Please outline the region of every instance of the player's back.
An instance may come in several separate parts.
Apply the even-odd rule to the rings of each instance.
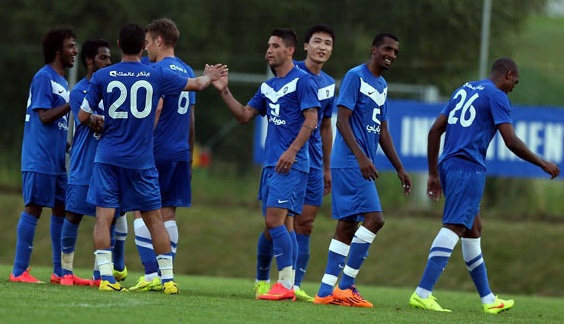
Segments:
[[[455,157],[471,161],[485,168],[485,156],[490,142],[497,130],[497,125],[503,123],[511,123],[510,114],[510,104],[507,95],[496,87],[489,79],[468,82],[454,92],[450,100],[440,113],[447,117],[447,124],[443,152],[440,162],[452,157]]]
[[[157,104],[160,97],[164,94],[175,94],[181,91],[186,84],[186,79],[172,73],[166,74],[160,68],[143,64],[139,62],[122,62],[99,70],[93,75],[86,99],[91,107],[95,105],[97,98],[102,98],[104,107],[104,128],[98,148],[95,161],[135,169],[146,169],[154,166],[153,147],[153,129]]]

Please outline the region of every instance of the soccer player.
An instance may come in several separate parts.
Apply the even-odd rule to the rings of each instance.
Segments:
[[[516,64],[511,58],[500,58],[494,62],[488,79],[466,83],[455,91],[430,129],[428,136],[428,155],[429,175],[427,183],[427,194],[430,199],[437,201],[443,191],[445,198],[442,225],[432,244],[426,266],[419,284],[409,301],[410,306],[436,311],[451,312],[439,305],[432,293],[434,287],[450,258],[453,250],[461,237],[463,259],[480,296],[484,313],[494,314],[511,309],[514,304],[514,300],[503,300],[494,295],[490,289],[480,243],[482,226],[479,213],[480,201],[484,190],[486,174],[485,159],[488,145],[498,130],[507,148],[519,157],[542,168],[553,180],[560,172],[558,166],[541,158],[532,152],[515,134],[510,115],[511,108],[508,95],[519,81],[519,72]],[[440,137],[445,132],[443,152],[439,160]]]
[[[78,232],[78,227],[84,215],[95,216],[95,206],[86,201],[86,196],[90,182],[95,153],[100,135],[100,129],[92,129],[99,125],[93,124],[89,128],[78,121],[77,116],[88,87],[88,83],[94,72],[111,64],[110,44],[106,41],[101,39],[89,39],[82,44],[80,56],[82,63],[86,69],[86,76],[75,85],[70,93],[70,104],[75,122],[73,141],[70,152],[70,161],[66,199],[66,215],[61,234],[62,272],[61,285],[91,285],[96,286],[100,281],[99,271],[95,269],[92,281],[82,279],[73,274],[74,253]],[[117,276],[121,280],[126,270],[122,267]],[[114,253],[114,256],[121,255],[119,264],[123,264],[123,253]],[[119,217],[124,220],[126,225],[125,216]],[[121,228],[120,233],[125,231]],[[114,268],[116,263],[114,260]]]
[[[311,27],[306,31],[304,41],[304,49],[306,53],[306,60],[295,62],[296,66],[312,75],[318,86],[317,96],[321,106],[318,112],[318,120],[317,127],[312,133],[309,140],[310,167],[303,207],[302,214],[294,216],[294,231],[291,235],[295,234],[297,245],[297,253],[293,256],[295,261],[295,274],[294,287],[296,300],[312,302],[314,297],[309,296],[300,286],[306,271],[310,255],[310,236],[313,229],[313,222],[322,203],[323,197],[331,191],[330,154],[333,141],[331,119],[334,106],[335,80],[321,69],[331,56],[335,40],[334,30],[328,25],[319,24]],[[257,251],[257,275],[255,283],[255,293],[257,297],[267,292],[270,288],[270,265],[272,258],[272,241],[263,233],[259,236]]]
[[[203,76],[196,78],[186,78],[167,70],[142,64],[140,60],[145,44],[145,31],[138,24],[128,24],[120,29],[118,43],[122,56],[122,62],[99,70],[93,74],[86,96],[81,106],[78,117],[81,122],[86,124],[97,123],[93,118],[93,110],[102,99],[104,108],[104,129],[96,152],[91,184],[86,200],[96,205],[96,220],[94,228],[94,244],[96,259],[101,275],[100,291],[127,291],[113,276],[110,235],[110,226],[117,208],[125,212],[139,210],[150,232],[159,267],[164,294],[177,294],[179,291],[173,277],[173,263],[169,237],[162,220],[160,211],[161,201],[158,177],[153,154],[153,129],[157,104],[162,95],[175,95],[184,90],[202,90],[208,87],[212,82],[227,74],[227,67],[219,64],[212,66],[206,65]]]
[[[163,98],[163,104],[154,133],[154,147],[153,152],[158,173],[162,205],[161,212],[164,224],[170,238],[173,257],[175,256],[178,243],[178,229],[176,221],[176,207],[191,207],[191,166],[195,135],[194,122],[195,91],[185,91],[174,95],[168,95]],[[169,19],[163,18],[152,21],[146,28],[146,48],[150,62],[156,62],[156,66],[162,67],[185,77],[194,78],[195,75],[191,67],[175,56],[174,49],[180,35],[179,31],[175,23]],[[135,212],[134,228],[136,245],[145,271],[134,287],[128,288],[133,291],[142,291],[161,290],[161,283],[158,274],[158,265],[151,241],[151,235],[140,214]]]
[[[67,183],[65,160],[67,145],[68,114],[70,110],[68,84],[64,76],[66,69],[73,66],[77,51],[74,31],[69,27],[53,29],[47,32],[43,39],[43,54],[45,65],[34,75],[30,88],[26,112],[22,149],[22,160],[21,164],[23,191],[23,197],[25,208],[21,215],[18,223],[16,248],[13,269],[8,280],[14,282],[43,283],[30,274],[28,269],[32,251],[36,226],[44,207],[50,207],[52,211],[50,226],[53,258],[53,272],[50,282],[59,284],[61,276],[61,231],[65,215],[65,194]]]
[[[235,118],[241,123],[249,122],[259,114],[268,116],[268,125],[265,143],[265,158],[259,191],[259,198],[262,202],[265,221],[265,230],[272,240],[274,255],[279,273],[278,282],[265,293],[257,296],[257,299],[274,300],[295,299],[294,283],[293,266],[293,243],[290,234],[293,230],[294,219],[287,214],[301,214],[309,170],[308,141],[317,124],[317,111],[320,105],[317,95],[317,87],[312,77],[306,72],[296,67],[292,59],[298,38],[292,29],[274,29],[270,36],[265,57],[271,69],[275,72],[275,76],[263,83],[245,107],[236,100],[228,88],[228,79],[224,77],[213,83],[220,93],[221,97]]]
[[[333,240],[331,240],[325,272],[318,292],[313,302],[319,304],[333,304],[360,307],[373,307],[372,303],[364,299],[356,289],[355,279],[378,232],[384,224],[382,209],[374,182],[378,177],[378,172],[374,164],[377,149],[379,145],[396,170],[405,196],[411,191],[411,179],[404,169],[395,149],[387,125],[387,84],[382,75],[395,61],[399,51],[399,42],[396,36],[388,33],[377,34],[372,43],[371,54],[368,62],[357,66],[348,71],[342,81],[339,93],[336,137],[331,155],[332,199],[333,218],[338,220]],[[342,270],[343,274],[338,286],[334,287]]]

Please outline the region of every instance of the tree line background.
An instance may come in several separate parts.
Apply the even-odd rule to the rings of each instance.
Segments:
[[[308,0],[275,1],[271,0],[189,0],[146,1],[120,0],[105,2],[60,0],[52,1],[18,0],[4,0],[0,13],[0,27],[3,32],[0,41],[0,61],[2,65],[3,79],[0,89],[0,147],[2,163],[18,170],[25,110],[30,82],[35,72],[42,66],[41,41],[44,34],[51,27],[65,25],[74,26],[79,42],[89,38],[104,38],[112,44],[112,62],[119,61],[119,50],[115,44],[120,27],[130,21],[144,26],[154,19],[164,17],[173,18],[182,33],[175,53],[196,70],[201,70],[205,63],[224,63],[229,65],[231,72],[250,73],[266,73],[264,55],[268,37],[272,29],[278,27],[290,27],[295,29],[302,44],[304,31],[315,23],[328,23],[336,30],[336,41],[332,57],[324,69],[336,79],[340,79],[348,69],[367,60],[373,37],[380,32],[393,32],[400,40],[400,53],[395,64],[385,76],[389,83],[402,83],[438,86],[442,96],[447,96],[464,81],[478,77],[481,24],[483,2],[475,0]],[[528,17],[545,9],[547,0],[493,0],[489,61],[499,56],[511,56]],[[197,140],[202,143],[218,134],[233,119],[212,88],[197,95]],[[227,160],[235,164],[235,170],[246,171],[251,160],[252,127],[235,127],[228,136],[221,139],[214,149],[214,160]],[[232,84],[232,90],[238,99],[244,104],[256,90],[258,84],[253,86]],[[304,59],[303,47],[299,45],[295,59]],[[75,64],[79,64],[79,78],[83,78],[84,70],[78,58]],[[555,104],[550,102],[537,102],[537,104]]]

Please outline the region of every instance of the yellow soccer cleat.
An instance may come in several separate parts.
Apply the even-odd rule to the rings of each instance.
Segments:
[[[442,312],[451,312],[451,310],[442,308],[437,302],[435,297],[431,295],[427,298],[424,298],[426,299],[420,297],[414,292],[411,296],[409,302],[409,303],[412,307],[417,308]]]
[[[495,299],[494,303],[488,304],[483,304],[483,309],[484,313],[489,314],[497,314],[501,312],[506,311],[510,309],[514,306],[514,300],[505,300],[501,299],[496,296]]]
[[[257,281],[254,286],[255,298],[259,300],[259,296],[266,294],[270,289],[270,282],[268,281]]]
[[[137,284],[129,288],[129,290],[134,291],[159,291],[163,290],[163,286],[162,285],[159,277],[155,277],[152,281],[145,281],[145,277],[141,276],[138,280]]]
[[[99,289],[100,291],[117,292],[126,292],[128,291],[125,287],[121,286],[119,282],[113,283],[111,283],[107,280],[102,280],[100,283]]]
[[[169,295],[174,294],[178,294],[179,292],[179,290],[176,283],[173,281],[168,281],[163,284],[163,286],[162,290],[164,294]]]

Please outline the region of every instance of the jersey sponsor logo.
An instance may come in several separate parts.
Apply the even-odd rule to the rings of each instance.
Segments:
[[[185,73],[187,73],[186,69],[185,69],[182,67],[178,65],[174,64],[170,64],[169,67],[171,70],[175,71],[179,71]]]
[[[150,72],[145,71],[141,71],[137,73],[133,72],[114,71],[110,71],[109,74],[110,76],[115,77],[148,77],[150,76]]]
[[[271,123],[278,126],[287,124],[286,123],[286,121],[282,119],[278,118],[275,116],[270,116],[269,119],[269,123]]]

